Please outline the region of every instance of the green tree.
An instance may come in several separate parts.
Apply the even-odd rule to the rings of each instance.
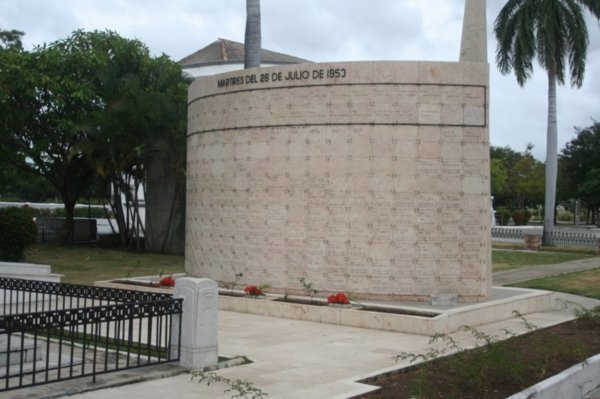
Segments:
[[[60,191],[67,214],[67,231],[71,230],[74,204],[85,194],[98,176],[102,179],[117,219],[123,246],[140,245],[142,220],[140,219],[138,195],[145,180],[145,162],[150,154],[161,151],[169,154],[165,158],[181,176],[185,159],[185,137],[187,81],[182,76],[180,66],[165,56],[151,57],[146,46],[139,41],[126,39],[113,32],[92,32],[76,31],[69,37],[38,48],[30,53],[9,49],[0,51],[0,65],[4,66],[0,73],[0,103],[3,117],[0,121],[0,150],[12,157],[12,161],[37,172]]]
[[[561,174],[562,180],[561,185],[565,192],[561,195],[565,198],[581,199],[590,211],[591,223],[599,223],[598,212],[598,207],[600,207],[600,193],[597,191],[600,165],[600,123],[596,122],[587,128],[580,129],[576,129],[577,136],[567,143],[562,151],[560,158]]]
[[[95,171],[104,183],[118,225],[122,246],[141,248],[141,237],[153,238],[151,231],[143,231],[143,222],[141,218],[139,193],[145,191],[146,169],[149,159],[158,153],[164,154],[160,158],[166,163],[173,179],[183,181],[185,161],[187,93],[188,82],[182,75],[180,66],[165,56],[151,57],[148,49],[141,41],[125,39],[114,32],[89,32],[77,31],[61,45],[67,49],[74,45],[88,59],[94,60],[98,67],[90,71],[89,80],[93,85],[99,106],[94,109],[88,142],[83,147]],[[180,183],[174,194],[182,196],[180,192],[184,192],[184,185]]]
[[[597,224],[600,228],[599,206],[600,208],[600,168],[594,168],[587,173],[585,182],[581,185],[577,191],[577,195],[587,203],[590,210],[591,218],[590,222]]]
[[[0,50],[0,64],[4,66],[0,72],[0,107],[3,117],[0,123],[0,149],[7,159],[20,168],[31,171],[43,177],[60,193],[67,215],[64,240],[68,239],[73,227],[73,213],[76,202],[87,190],[93,178],[93,170],[78,145],[87,139],[86,127],[93,108],[97,102],[92,87],[86,77],[86,70],[93,66],[84,62],[76,52],[64,52],[55,45],[39,47],[31,53],[23,51],[18,46]]]
[[[3,162],[0,165],[0,201],[7,201],[36,202],[42,202],[53,201],[61,195],[50,185],[46,179],[37,175],[24,170],[19,169],[12,164]]]
[[[95,47],[110,50],[110,59],[106,62],[104,71],[98,77],[99,85],[97,90],[106,106],[96,115],[98,132],[90,143],[90,156],[95,169],[105,182],[117,221],[123,246],[140,245],[142,222],[139,211],[139,192],[144,191],[149,161],[158,155],[166,166],[166,173],[177,182],[173,197],[183,197],[186,139],[187,86],[189,82],[182,75],[180,67],[166,56],[151,58],[145,46],[138,42],[112,37],[93,37],[85,40],[105,40],[104,44],[96,43]],[[144,235],[152,249],[164,250],[163,242],[159,243],[153,242],[153,233],[145,230]],[[123,207],[123,198],[128,205]],[[152,222],[145,229],[152,228]]]
[[[24,35],[24,31],[13,30],[7,31],[9,30],[4,30],[0,29],[0,49],[13,49],[22,50],[22,40],[21,40]]]
[[[492,193],[494,196],[494,202],[496,207],[521,208],[538,204],[543,201],[544,188],[543,179],[543,164],[535,159],[531,153],[533,146],[529,143],[525,151],[521,153],[514,150],[508,147],[498,147],[492,146],[490,151],[491,157],[491,169]]]
[[[261,62],[260,51],[261,53],[261,23],[260,0],[246,0],[246,19],[245,42],[245,68],[259,67]]]
[[[507,180],[507,187],[513,198],[516,207],[520,209],[524,209],[528,206],[542,202],[544,197],[544,165],[533,157],[531,153],[532,146],[528,146],[527,149],[513,166],[510,171]]]
[[[553,229],[557,175],[557,130],[556,89],[557,83],[564,84],[566,74],[569,74],[571,85],[579,88],[583,82],[588,44],[589,40],[583,10],[588,9],[596,18],[600,18],[600,0],[508,0],[495,21],[494,30],[498,43],[496,59],[500,71],[505,74],[514,71],[518,82],[522,87],[533,71],[533,60],[537,59],[540,66],[546,70],[548,78],[548,106],[547,139],[545,174],[545,208],[544,227],[546,231]]]
[[[500,197],[504,188],[508,177],[508,173],[506,168],[502,160],[498,159],[492,159],[491,161],[490,168],[491,192],[495,199],[496,198]]]

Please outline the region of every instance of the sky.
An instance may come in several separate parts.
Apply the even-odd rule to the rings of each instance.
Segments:
[[[458,61],[465,0],[261,0],[262,47],[317,62],[377,60],[395,60]],[[17,29],[25,32],[24,43],[27,51],[39,45],[68,37],[73,30],[112,30],[124,37],[139,39],[148,46],[153,55],[166,54],[177,61],[220,38],[243,42],[245,26],[245,0],[0,0],[0,29]],[[488,60],[490,64],[490,136],[492,146],[508,146],[517,151],[524,151],[528,143],[533,144],[533,155],[541,161],[545,161],[547,114],[547,74],[536,65],[531,79],[521,88],[513,75],[502,76],[495,65],[496,42],[491,28],[504,0],[487,0],[488,42]],[[558,87],[558,137],[559,151],[576,135],[575,127],[584,128],[600,119],[600,54],[600,23],[587,14],[590,39],[585,79],[581,89],[573,89],[568,85]]]

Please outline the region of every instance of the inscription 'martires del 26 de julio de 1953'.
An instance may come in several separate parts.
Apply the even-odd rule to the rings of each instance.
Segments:
[[[345,68],[322,68],[320,69],[309,70],[307,69],[284,72],[258,73],[235,76],[217,80],[217,87],[220,88],[226,87],[248,85],[262,83],[281,81],[308,80],[312,79],[316,80],[328,78],[343,79],[347,77],[347,73]]]

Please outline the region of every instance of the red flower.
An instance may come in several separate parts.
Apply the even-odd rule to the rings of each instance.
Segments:
[[[175,285],[175,280],[170,276],[166,276],[168,277],[164,277],[159,281],[158,285],[161,286],[174,287]]]
[[[335,295],[332,294],[327,297],[327,302],[330,304],[350,304],[350,302],[346,295],[343,293],[339,293]]]
[[[259,296],[263,295],[263,294],[262,290],[255,285],[248,285],[244,290],[244,291],[247,295],[254,296]]]

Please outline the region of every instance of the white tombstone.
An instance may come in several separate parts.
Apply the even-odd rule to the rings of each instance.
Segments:
[[[185,277],[176,280],[174,298],[183,298],[183,310],[181,324],[181,335],[179,329],[179,320],[175,319],[173,324],[172,337],[173,350],[176,350],[180,336],[181,338],[180,366],[197,369],[218,364],[218,289],[217,284],[214,280],[203,278],[191,278]]]

